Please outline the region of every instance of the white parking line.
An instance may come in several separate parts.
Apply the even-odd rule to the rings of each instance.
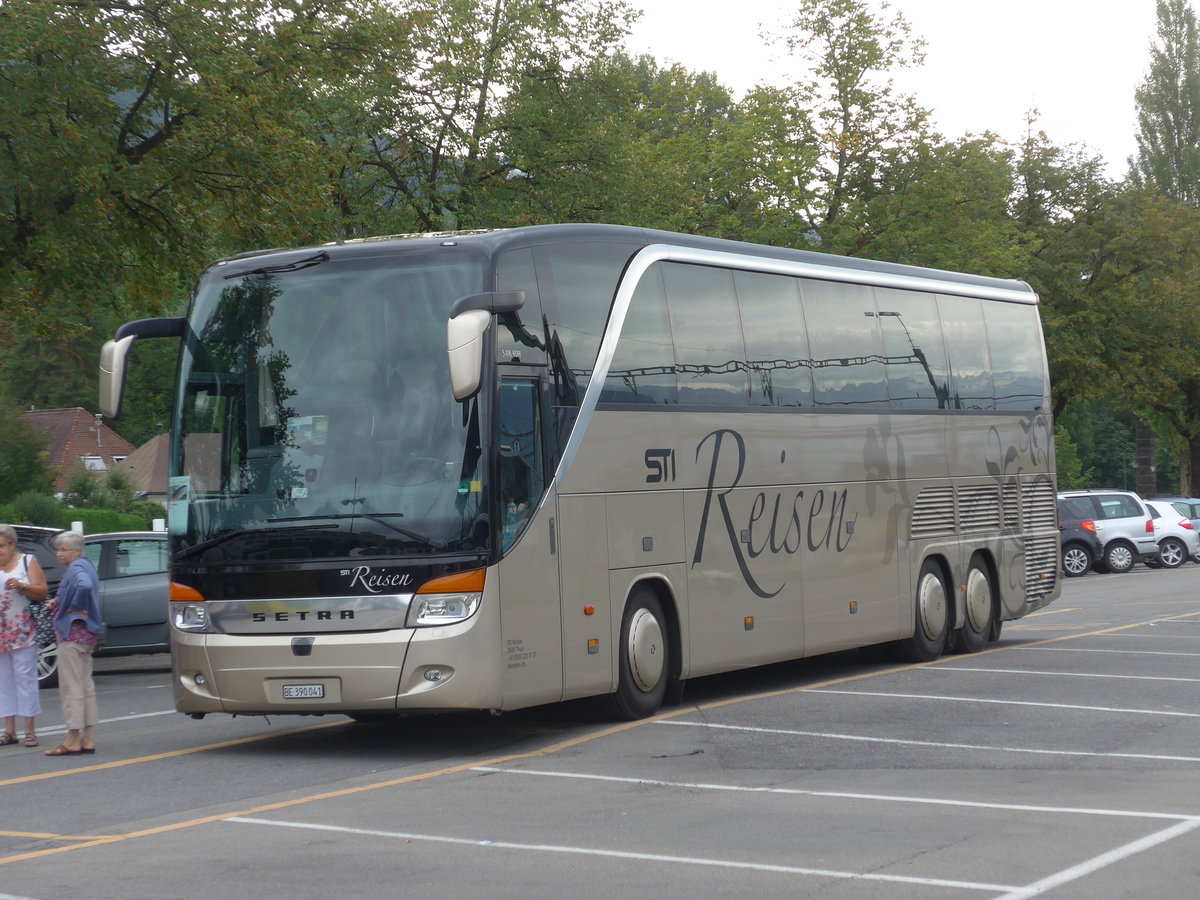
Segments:
[[[998,900],[1025,900],[1096,872],[1110,865],[1200,828],[1200,817],[1168,813],[1115,809],[1059,807],[957,800],[937,798],[796,789],[669,781],[664,780],[496,767],[477,767],[474,771],[497,772],[505,774],[553,777],[681,788],[687,790],[705,790],[794,795],[818,796],[839,799],[926,804],[1019,812],[1175,820],[1175,824],[1041,879],[1023,887],[1008,889]],[[705,723],[684,723],[676,721],[663,721],[655,724],[690,724],[706,728]]]
[[[1094,751],[1071,749],[1058,750],[1052,749],[986,745],[918,740],[785,729],[775,729],[696,722],[674,719],[655,722],[659,725],[685,726],[773,734],[802,736],[823,739],[947,749],[978,750],[1023,754],[1078,757],[1137,759],[1164,762],[1200,763],[1200,757]]]
[[[1006,650],[1031,651],[1061,651],[1084,653],[1139,655],[1166,656],[1191,657],[1200,657],[1200,652],[1162,651],[1130,650],[1073,647],[1061,644],[1044,645],[1014,646]]]
[[[542,844],[529,844],[498,840],[457,838],[448,836],[398,832],[309,823],[289,822],[250,817],[232,817],[223,821],[412,841],[426,841],[464,846],[577,855],[615,859],[677,864],[739,870],[811,876],[849,880],[881,882],[993,892],[999,891],[1010,892],[1022,890],[1016,886],[946,879],[842,871],[726,860],[600,849],[588,847]]]
[[[791,788],[669,781],[658,779],[530,769],[478,766],[473,771],[606,782],[740,793],[761,793],[779,795],[814,796],[830,798],[945,806],[1008,811],[1132,818],[1161,819],[1186,822],[1200,819],[1189,815],[1146,811],[1093,808],[1060,807],[910,796],[837,791],[825,791]],[[674,724],[665,721],[654,724]],[[701,726],[705,723],[690,723]]]
[[[1074,710],[1141,715],[1190,718],[1200,718],[1200,713],[1132,708],[1119,708],[1003,699],[970,697],[952,697],[948,696],[850,690],[818,689],[806,689],[804,693],[819,693],[849,696],[875,697],[1005,705],[1048,708],[1063,710]]]
[[[153,717],[172,715],[180,715],[174,710],[165,710],[167,711],[152,712],[100,719],[99,725],[121,722]],[[68,730],[65,725],[56,725],[54,726],[38,726],[38,735],[64,733]]]
[[[1122,846],[1006,894],[996,900],[1023,900],[1040,895],[1054,888],[1094,873],[1108,866],[1194,830],[1200,826],[1200,818],[1191,819]]]
[[[1130,675],[1029,670],[1020,670],[993,668],[939,665],[922,667],[917,671],[926,672],[967,672],[1049,676],[1127,680],[1134,680],[1170,682],[1200,683],[1200,678]]]

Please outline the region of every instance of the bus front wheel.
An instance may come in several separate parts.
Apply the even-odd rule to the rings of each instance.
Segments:
[[[620,634],[617,690],[603,699],[606,711],[614,717],[632,720],[649,716],[658,710],[662,704],[669,680],[669,642],[666,622],[659,599],[649,587],[640,584],[631,594],[625,608]]]
[[[918,579],[915,600],[915,619],[913,636],[894,643],[895,654],[900,660],[910,662],[923,662],[937,659],[946,647],[949,625],[949,597],[941,567],[933,559],[928,559],[923,563]]]

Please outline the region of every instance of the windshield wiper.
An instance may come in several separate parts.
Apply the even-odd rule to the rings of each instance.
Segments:
[[[229,531],[221,533],[210,539],[191,546],[179,552],[178,558],[185,559],[236,538],[249,535],[261,535],[264,530],[260,528],[250,528]],[[309,525],[303,526],[295,530],[317,530],[336,526]]]
[[[270,266],[265,266],[249,270],[223,275],[226,280],[253,275],[268,275],[296,271],[317,265],[331,258],[326,251],[321,251],[315,255],[289,263]]]
[[[404,536],[425,544],[438,550],[446,550],[450,546],[447,542],[402,527],[390,522],[386,521],[386,517],[402,517],[404,513],[351,513],[349,514],[332,514],[269,518],[267,522],[292,522],[326,520],[337,520],[363,518],[384,526]]]

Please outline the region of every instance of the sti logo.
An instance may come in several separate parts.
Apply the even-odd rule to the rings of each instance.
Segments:
[[[676,480],[675,451],[672,449],[646,449],[644,456],[645,464],[649,472],[646,478],[646,483],[659,483]]]

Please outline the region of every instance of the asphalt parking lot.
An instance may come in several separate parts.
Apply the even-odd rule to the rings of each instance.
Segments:
[[[187,719],[172,712],[165,657],[98,660],[102,718],[97,755],[83,765],[17,749],[0,755],[4,808],[21,812],[0,834],[0,898],[111,897],[285,896],[464,897],[652,896],[1185,898],[1196,896],[1200,822],[1197,728],[1200,718],[1200,566],[1070,580],[1056,605],[1005,629],[1000,642],[984,653],[946,657],[934,664],[901,667],[870,654],[844,654],[707,679],[689,686],[684,704],[648,721],[612,724],[579,703],[509,714],[426,717],[384,726],[360,726],[341,719]],[[42,745],[56,733],[56,698],[47,691]]]

